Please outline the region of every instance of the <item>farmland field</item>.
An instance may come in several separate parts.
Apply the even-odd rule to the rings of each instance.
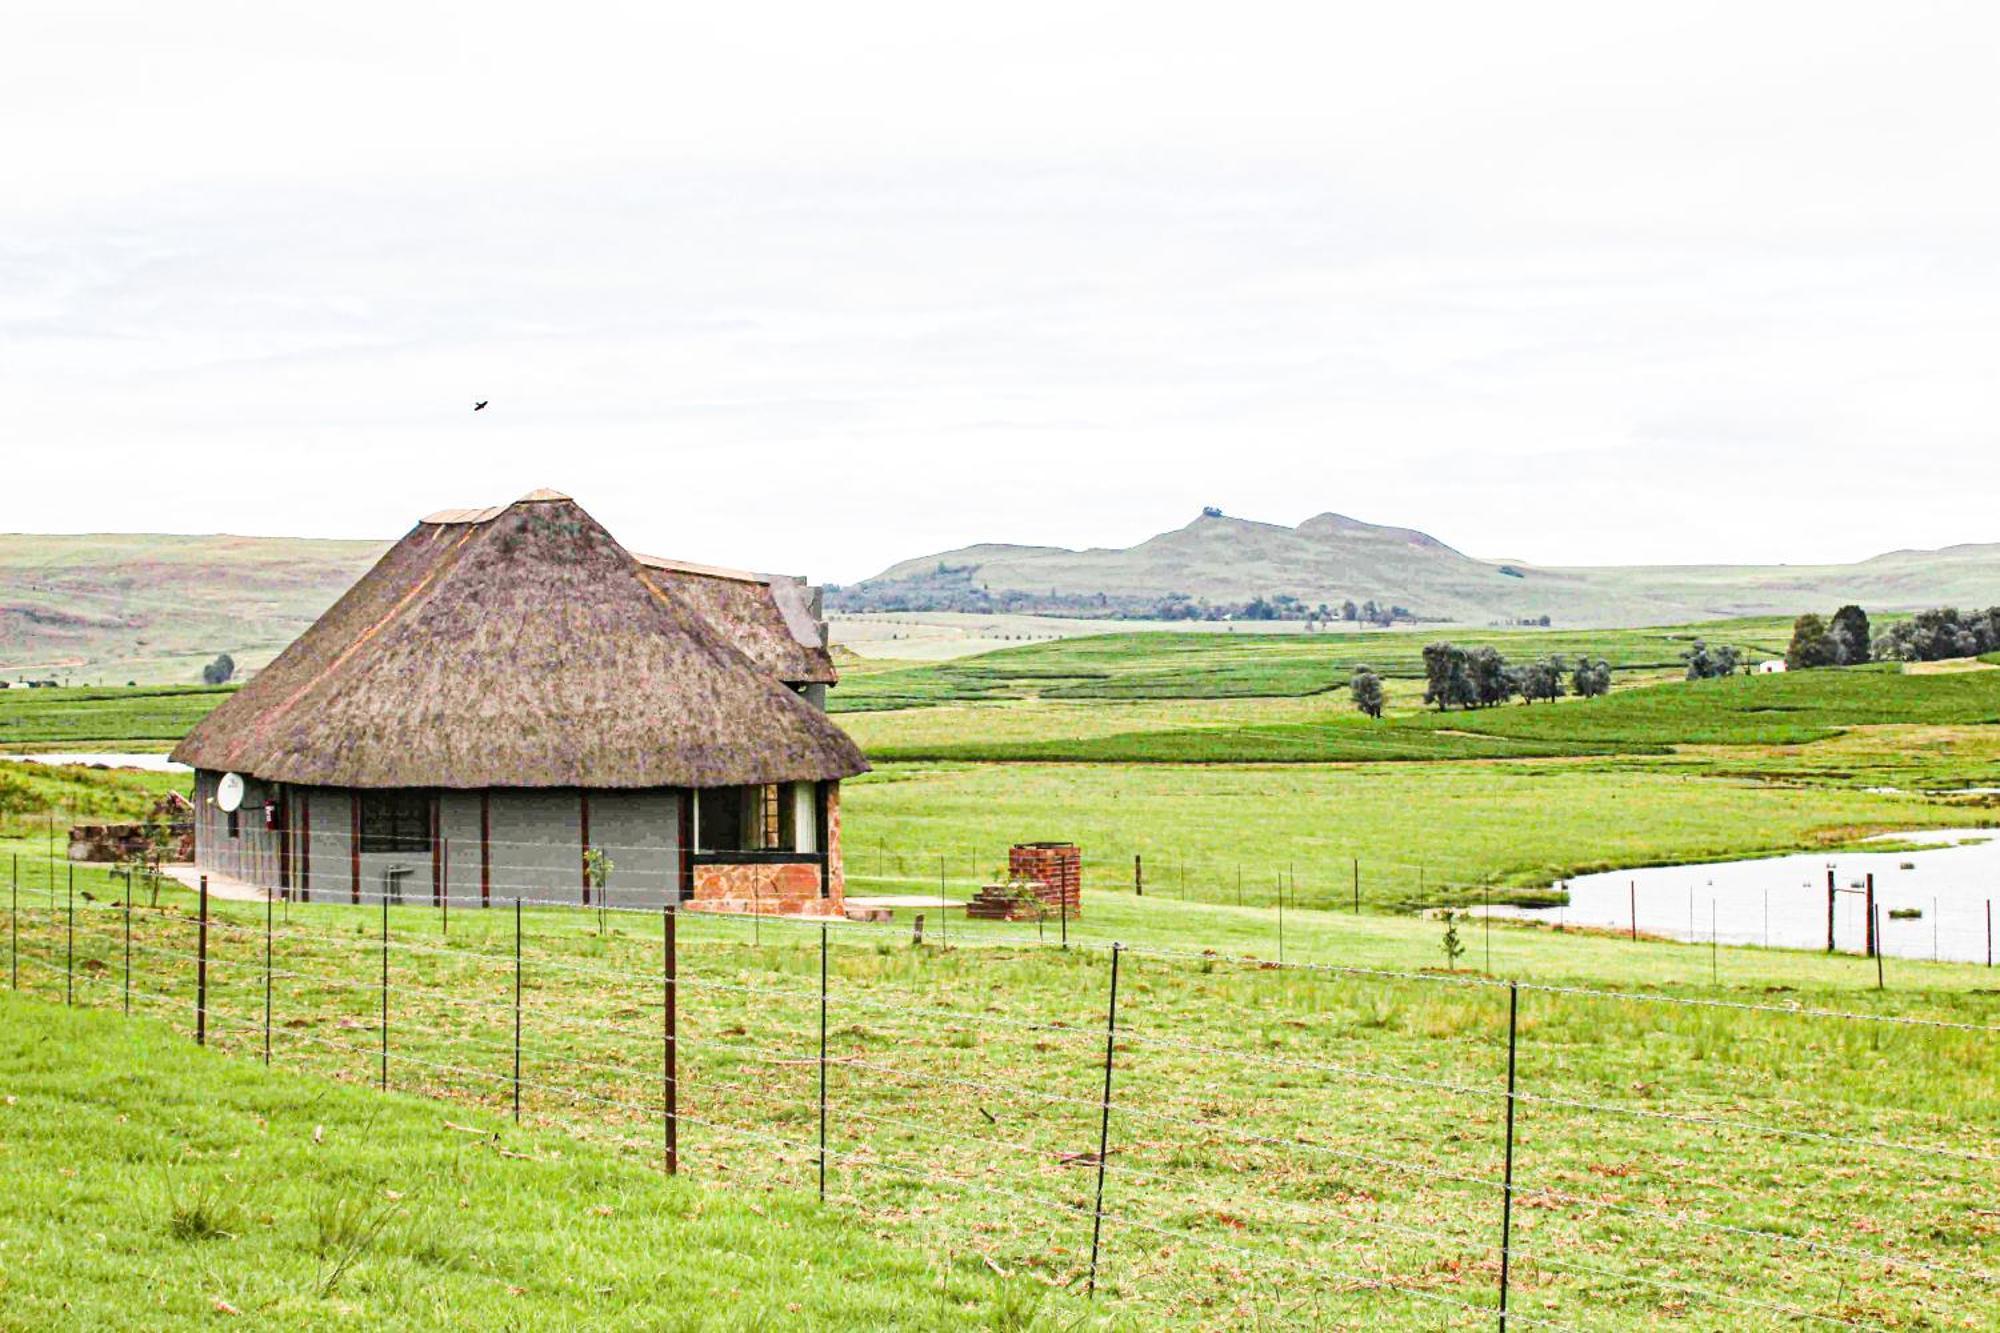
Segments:
[[[295,1321],[440,1323],[442,1307],[594,1322],[648,1290],[678,1308],[738,1291],[749,1323],[861,1327],[880,1305],[988,1327],[1332,1325],[1426,1328],[1490,1324],[1499,1274],[1509,982],[1517,983],[1520,1094],[1510,1261],[1517,1324],[1984,1327],[2000,1264],[1993,1200],[2000,1000],[1985,968],[1895,961],[1885,976],[1853,956],[1681,945],[1411,914],[1444,903],[1539,901],[1580,870],[1844,847],[1876,831],[1993,823],[1992,797],[1936,790],[2000,785],[2000,671],[1862,669],[1679,683],[1672,664],[1691,631],[1633,631],[1583,644],[1624,666],[1610,697],[1436,715],[1398,675],[1379,723],[1347,705],[1339,636],[1289,636],[1289,657],[1226,635],[1177,646],[1158,636],[1039,645],[945,666],[851,671],[844,689],[929,696],[926,705],[844,713],[878,767],[844,788],[849,893],[971,892],[1019,839],[1071,838],[1086,848],[1084,916],[1004,926],[954,920],[834,929],[828,948],[828,1206],[817,1209],[818,930],[810,925],[688,916],[681,925],[679,1122],[685,1179],[661,1195],[660,921],[532,906],[524,915],[522,1127],[511,1124],[512,912],[392,910],[386,952],[375,907],[291,906],[273,930],[273,1060],[286,1073],[362,1085],[382,1078],[382,962],[390,966],[389,1086],[451,1103],[441,1117],[344,1087],[339,1117],[392,1105],[420,1188],[384,1184],[386,1155],[346,1153],[324,1185],[282,1114],[301,1094],[262,1080],[263,907],[212,905],[210,1041],[232,1055],[226,1104],[279,1107],[217,1120],[182,1109],[216,1062],[183,1050],[193,1011],[193,901],[174,886],[134,907],[134,1027],[72,1030],[77,1066],[52,1058],[20,1001],[0,1011],[6,1075],[45,1112],[0,1148],[31,1167],[30,1211],[69,1196],[106,1248],[68,1247],[31,1219],[30,1264],[1,1278],[38,1313],[75,1286],[108,1309],[136,1288],[181,1323],[218,1301]],[[23,989],[38,1003],[123,1007],[123,881],[83,867],[72,936],[68,871],[49,851],[59,822],[137,816],[179,776],[0,764],[0,865],[19,878]],[[158,749],[221,693],[101,690],[0,695],[10,748]],[[60,1175],[77,1142],[46,1113],[127,1069],[144,1067],[131,1161],[187,1158],[183,1175],[125,1198]],[[1125,945],[1097,1302],[1086,1301],[1112,941]],[[385,1189],[419,1200],[327,1295],[319,1212],[389,1206]],[[642,1257],[653,1227],[727,1249],[732,1273],[696,1290]],[[184,1242],[173,1218],[203,1191],[237,1202],[226,1236]],[[501,1190],[536,1200],[518,1235],[489,1205]],[[860,1268],[867,1283],[790,1283],[780,1274]],[[582,1185],[542,1184],[571,1161],[589,1163]],[[1705,635],[1753,645],[1771,626]],[[794,1285],[825,1304],[791,1309]]]
[[[839,1325],[843,1309],[781,1311],[780,1268],[845,1272],[872,1252],[839,1253],[829,1243],[844,1218],[899,1249],[874,1287],[821,1298],[937,1310],[924,1274],[953,1286],[954,1319],[1067,1326],[1088,1312],[1131,1327],[1264,1321],[1401,1327],[1478,1326],[1491,1321],[1498,1271],[1509,990],[1490,975],[1476,937],[1449,973],[1435,923],[1300,911],[1291,916],[1286,967],[1243,960],[1269,938],[1272,909],[1142,904],[1122,894],[1092,898],[1067,951],[1031,927],[957,924],[913,947],[904,928],[838,928],[828,946],[827,1218],[811,1216],[817,1186],[819,928],[690,915],[682,921],[677,985],[679,1152],[686,1183],[725,1191],[711,1223],[742,1238],[728,1244],[767,1321]],[[454,1104],[423,1120],[407,1100],[381,1104],[401,1127],[380,1146],[422,1145],[403,1172],[357,1140],[358,1089],[335,1099],[338,1109],[298,1111],[300,1091],[239,1076],[260,1099],[233,1117],[185,1109],[146,1130],[125,1158],[158,1171],[162,1185],[122,1201],[108,1174],[73,1183],[58,1172],[64,1099],[52,1081],[131,1075],[173,1109],[210,1063],[170,1048],[194,1023],[197,941],[190,896],[174,888],[132,910],[135,1037],[85,1044],[73,1058],[44,1047],[31,1083],[33,1200],[63,1193],[72,1214],[115,1236],[105,1250],[60,1245],[38,1225],[33,1264],[8,1276],[44,1301],[72,1279],[96,1291],[157,1290],[184,1319],[212,1297],[266,1313],[433,1320],[433,1281],[482,1307],[519,1287],[528,1310],[624,1308],[655,1273],[633,1230],[708,1218],[712,1206],[658,1189],[605,1163],[657,1168],[663,1149],[660,918],[557,909],[524,912],[522,1128],[511,1127],[514,913],[296,904],[272,924],[272,1061],[281,1068]],[[1981,1323],[2000,1248],[1989,1212],[2000,1067],[1990,1048],[2000,1011],[1982,968],[1904,964],[1887,995],[1860,961],[1496,930],[1490,973],[1520,977],[1513,1307],[1524,1326],[1605,1327],[1677,1318],[1702,1326],[1783,1327],[1820,1317],[1871,1325]],[[26,995],[115,1012],[125,986],[121,885],[91,871],[74,933],[38,892],[21,915]],[[246,1065],[263,1054],[265,910],[260,904],[211,904],[209,1041]],[[345,1290],[318,1295],[314,1195],[361,1209],[410,1202]],[[1111,935],[1125,937],[1097,1303],[1080,1296],[1089,1268]],[[197,1242],[175,1236],[174,1204],[210,1192],[228,1234]],[[502,1224],[484,1199],[519,1193],[535,1202],[517,1223]],[[317,1167],[308,1125],[329,1121],[340,1158]],[[21,1000],[7,1009],[9,1041],[34,1049]],[[249,1180],[218,1166],[240,1147],[257,1164]],[[659,1299],[699,1301],[702,1289],[669,1287]],[[1013,1313],[994,1310],[1002,1286],[1018,1292]],[[747,1207],[775,1228],[767,1236],[740,1215]],[[118,1271],[139,1247],[143,1278]]]

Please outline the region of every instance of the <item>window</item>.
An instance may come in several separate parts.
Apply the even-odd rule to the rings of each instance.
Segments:
[[[817,785],[809,782],[706,789],[698,793],[697,852],[771,852],[813,854],[817,851]]]
[[[231,839],[240,839],[240,810],[229,810],[227,814],[227,836]]]
[[[363,853],[423,853],[431,850],[431,801],[428,792],[407,790],[359,792],[361,838],[359,850]]]

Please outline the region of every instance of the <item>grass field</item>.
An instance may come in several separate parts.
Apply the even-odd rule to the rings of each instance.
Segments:
[[[102,749],[129,752],[160,752],[168,749],[232,692],[232,688],[153,686],[149,687],[62,688],[33,690],[15,688],[0,692],[0,753],[84,749]]]
[[[297,1068],[273,1070],[195,1048],[174,1020],[52,1007],[45,998],[0,990],[0,1154],[9,1187],[0,1192],[0,1324],[13,1328],[151,1329],[209,1327],[233,1317],[273,1327],[911,1328],[1056,1326],[1035,1312],[1059,1301],[1033,1288],[1006,1288],[986,1269],[882,1242],[842,1214],[827,1215],[794,1191],[721,1190],[692,1181],[667,1182],[614,1147],[516,1127],[490,1110],[365,1091]]]
[[[238,1057],[220,1096],[194,1104],[189,1087],[220,1077],[161,1033],[192,1024],[194,924],[187,895],[169,890],[161,908],[134,911],[141,1037],[83,1042],[74,1062],[38,1034],[75,1030],[3,1009],[5,1042],[34,1051],[32,1124],[33,1190],[5,1204],[33,1218],[30,1264],[7,1278],[38,1293],[85,1289],[108,1310],[135,1288],[189,1319],[214,1298],[288,1318],[435,1323],[446,1308],[520,1322],[703,1309],[732,1287],[750,1294],[742,1323],[853,1326],[881,1307],[951,1323],[1078,1319],[1091,1229],[1111,936],[1126,938],[1097,1318],[1217,1328],[1279,1323],[1424,1328],[1489,1325],[1497,1286],[1508,990],[1485,982],[1479,937],[1456,975],[1442,974],[1436,923],[1293,912],[1287,956],[1391,971],[1331,972],[1239,962],[1239,946],[1269,945],[1273,911],[1095,897],[1068,950],[1023,939],[1023,927],[959,925],[913,949],[904,929],[840,928],[828,948],[829,1211],[872,1237],[849,1246],[808,1204],[816,1182],[818,929],[693,916],[681,922],[678,1044],[684,1173],[677,1191],[644,1179],[662,1152],[659,919],[547,909],[525,913],[524,1129],[509,1125],[513,913],[396,908],[390,919],[390,1086],[461,1105],[442,1114],[361,1091],[261,1081],[263,908],[216,903],[210,933],[210,1040]],[[1521,1326],[1606,1327],[1673,1319],[1704,1327],[1774,1328],[1821,1316],[1874,1326],[1977,1327],[1988,1321],[2000,1238],[1991,1210],[2000,1004],[1982,969],[1901,964],[1883,995],[1860,960],[1746,950],[1707,950],[1506,928],[1494,932],[1492,972],[1544,983],[1521,992],[1512,1291]],[[274,930],[274,1062],[362,1086],[381,1077],[378,910],[295,905]],[[65,915],[38,902],[24,913],[24,986],[44,1004],[116,1008],[124,985],[117,886],[88,874],[71,969]],[[326,1222],[339,1208],[396,1212],[347,1287],[319,1296]],[[235,1239],[179,1240],[175,1207],[206,1199]],[[723,1246],[730,1276],[656,1257],[707,1241]],[[64,1109],[105,1084],[121,1090],[100,1115]],[[1874,1022],[1870,1014],[1936,1018],[1957,1028]]]
[[[1355,665],[1366,664],[1388,677],[1421,678],[1421,648],[1436,637],[1470,645],[1491,644],[1513,659],[1553,654],[1602,656],[1621,672],[1674,669],[1695,637],[1780,657],[1790,634],[1789,622],[1765,618],[1656,629],[1571,631],[1440,628],[1428,630],[1310,634],[1202,633],[1117,634],[1033,644],[948,662],[868,673],[833,692],[829,706],[838,713],[916,707],[948,702],[1028,698],[1106,700],[1297,696],[1344,688]]]

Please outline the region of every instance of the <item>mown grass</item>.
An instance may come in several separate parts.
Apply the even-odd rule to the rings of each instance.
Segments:
[[[1280,877],[1296,883],[1302,904],[1335,907],[1350,902],[1357,860],[1364,908],[1379,911],[1481,899],[1483,889],[1538,889],[1575,874],[1634,866],[1706,861],[1846,844],[1878,831],[1992,824],[1996,812],[1847,787],[1793,787],[1686,771],[1629,771],[1610,761],[1319,765],[1023,764],[898,765],[844,786],[845,847],[850,878],[948,886],[962,893],[993,874],[1011,843],[1064,838],[1084,847],[1091,884],[1131,884],[1133,856],[1142,855],[1148,884],[1161,896],[1234,903],[1240,873],[1245,903],[1270,903]]]
[[[906,928],[834,930],[829,950],[829,1199],[906,1258],[908,1317],[968,1324],[997,1287],[1033,1295],[1042,1317],[1069,1316],[1072,1288],[1087,1264],[1110,957],[1081,933],[1116,930],[1173,942],[1174,954],[1132,951],[1123,958],[1099,1310],[1141,1325],[1435,1327],[1489,1325],[1496,1288],[1508,992],[1441,965],[1434,923],[1295,912],[1287,923],[1298,955],[1398,971],[1398,975],[1310,972],[1241,961],[1224,922],[1269,943],[1272,911],[1088,896],[1076,948],[1023,941],[1024,928],[956,924],[914,948]],[[2000,1088],[1991,1027],[2000,1004],[1980,969],[1901,964],[1889,993],[1858,959],[1722,950],[1721,986],[1706,984],[1706,952],[1624,941],[1499,930],[1494,970],[1564,985],[1618,976],[1632,996],[1525,990],[1520,996],[1514,1309],[1565,1326],[1785,1327],[1811,1314],[1883,1326],[1978,1326],[1988,1319],[1999,1231],[1987,1154]],[[472,1199],[472,1234],[447,1232],[445,1272],[391,1250],[346,1299],[379,1303],[356,1315],[418,1313],[495,1269],[535,1297],[613,1313],[656,1273],[663,1250],[705,1259],[644,1308],[714,1303],[706,1251],[629,1227],[654,1206],[644,1184],[629,1185],[598,1232],[603,1191],[563,1176],[603,1145],[648,1165],[660,1155],[660,925],[656,919],[547,909],[525,913],[525,1131],[500,1120],[509,1108],[513,915],[400,908],[391,912],[391,1086],[461,1105],[394,1137],[419,1165],[455,1155],[452,1173],[433,1185],[423,1172],[364,1180],[461,1219]],[[811,1230],[798,1201],[816,1182],[819,931],[808,924],[683,917],[678,1005],[683,1151],[688,1181],[723,1187],[781,1231]],[[365,1085],[378,1078],[380,921],[374,907],[295,906],[275,937],[274,1058],[281,1067]],[[250,1061],[261,1054],[263,907],[217,903],[211,929],[211,1028],[216,1045]],[[184,894],[136,914],[140,1003],[185,1033],[192,1020],[192,924]],[[304,1290],[318,1231],[342,1224],[307,1189],[282,1210],[252,1199],[189,1222],[190,1232],[236,1232],[261,1207],[292,1254],[270,1274],[238,1274],[252,1298],[294,1274],[289,1308],[317,1309]],[[275,1125],[267,1137],[196,1142],[222,1173],[257,1171],[280,1135],[311,1163],[296,1081],[258,1113]],[[119,911],[93,903],[82,925],[79,1003],[116,1005],[122,981]],[[113,1250],[171,1256],[245,1245],[243,1240],[172,1241],[174,1199],[162,1194],[117,1222]],[[1980,1027],[1969,1032],[1664,1001],[1716,999],[1929,1016]],[[31,987],[61,1003],[63,920],[30,915]],[[875,1264],[873,1249],[819,1249],[785,1289],[793,1301]],[[922,1304],[924,1265],[907,1257],[953,1251],[965,1313]],[[517,1174],[520,1236],[484,1209],[479,1171]],[[775,1294],[760,1307],[766,1322],[842,1326],[783,1308]],[[164,1069],[183,1107],[208,1065]],[[796,1262],[807,1237],[773,1234],[762,1243]],[[183,1211],[210,1212],[205,1194],[182,1191]],[[82,1286],[118,1285],[117,1273],[82,1273]],[[91,1122],[92,1152],[119,1128]]]
[[[45,970],[26,995],[0,989],[0,1323],[10,1328],[149,1329],[211,1327],[234,1318],[269,1327],[354,1328],[576,1327],[654,1329],[1040,1327],[1069,1300],[1039,1287],[1006,1288],[965,1249],[954,1256],[884,1242],[794,1190],[702,1180],[667,1181],[613,1146],[514,1125],[488,1108],[376,1093],[291,1063],[274,1071],[191,1044],[182,1014],[119,1017],[96,990],[89,1010],[53,1006]]]
[[[85,687],[31,690],[18,688],[0,691],[0,753],[89,747],[131,752],[166,751],[233,691],[233,687],[142,686],[138,687]]]
[[[1600,655],[1621,671],[1672,669],[1695,637],[1781,655],[1790,625],[1765,618],[1656,629],[1566,631],[1453,629],[1280,635],[1153,632],[1087,637],[1027,645],[959,660],[866,675],[849,681],[829,697],[834,712],[920,707],[949,702],[1033,698],[1111,700],[1300,696],[1344,688],[1355,665],[1366,664],[1389,677],[1420,677],[1422,645],[1439,636],[1468,644],[1492,644],[1511,657]]]
[[[1135,763],[1350,762],[1663,754],[1680,745],[1799,745],[1830,739],[1849,727],[1890,725],[1963,726],[2000,722],[2000,672],[1917,675],[1887,665],[1652,685],[1616,691],[1605,698],[1443,712],[1423,709],[1408,698],[1379,721],[1329,706],[1302,716],[1296,703],[1261,717],[1256,705],[1242,706],[1225,716],[1206,716],[1190,704],[1189,725],[1174,727],[1148,719],[1139,729],[1115,730],[1117,714],[1104,705],[1070,706],[1096,715],[1079,733],[1025,738],[1003,721],[1007,705],[959,709],[955,727],[902,730],[892,720],[875,724],[871,755],[887,761],[956,760]]]

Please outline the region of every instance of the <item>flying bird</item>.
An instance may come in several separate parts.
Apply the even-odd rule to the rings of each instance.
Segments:
[[[473,410],[476,412],[485,409],[488,405],[489,400],[480,400],[474,403]]]

